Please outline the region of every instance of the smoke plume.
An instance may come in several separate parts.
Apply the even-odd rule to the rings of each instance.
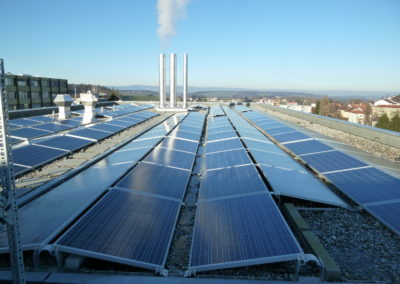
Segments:
[[[189,1],[190,0],[158,0],[157,6],[158,18],[158,35],[160,39],[163,43],[167,43],[171,37],[175,36],[176,32],[176,22],[180,19],[186,16],[185,9]]]

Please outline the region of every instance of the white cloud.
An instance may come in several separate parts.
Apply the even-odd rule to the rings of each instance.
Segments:
[[[186,7],[189,1],[190,0],[158,0],[157,6],[158,18],[158,35],[161,41],[165,43],[172,37],[176,35],[176,24],[179,19],[185,17],[186,13]]]

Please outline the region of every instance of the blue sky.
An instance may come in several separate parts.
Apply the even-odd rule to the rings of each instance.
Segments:
[[[17,74],[22,73],[43,76],[66,78],[73,83],[89,83],[107,85],[158,85],[158,57],[160,52],[174,52],[178,54],[178,71],[181,72],[182,57],[185,52],[189,53],[189,81],[192,86],[209,87],[231,87],[259,89],[400,91],[400,0],[191,0],[187,7],[186,18],[179,20],[176,27],[177,35],[171,38],[168,45],[162,44],[157,35],[157,18],[156,1],[146,0],[0,0],[2,15],[2,38],[0,44],[0,57],[5,59],[6,71]]]

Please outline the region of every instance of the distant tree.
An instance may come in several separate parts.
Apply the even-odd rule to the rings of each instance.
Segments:
[[[372,110],[371,106],[369,102],[367,102],[366,105],[365,112],[364,110],[365,120],[365,124],[367,125],[371,125],[372,123],[372,117],[371,119],[372,114]]]
[[[112,90],[108,100],[111,101],[117,101],[119,100],[119,96],[118,98],[119,93],[117,91],[113,90],[113,92]]]
[[[376,127],[386,129],[390,129],[390,121],[386,113],[382,115],[379,119],[376,125],[374,126]]]
[[[327,95],[325,95],[320,101],[320,105],[319,114],[325,116],[327,116],[328,112],[328,105],[330,102],[330,101]]]
[[[316,106],[313,112],[315,114],[319,114],[320,110],[320,104],[321,104],[319,99],[316,103]]]
[[[391,120],[389,124],[389,128],[390,130],[400,132],[400,117],[397,113]]]

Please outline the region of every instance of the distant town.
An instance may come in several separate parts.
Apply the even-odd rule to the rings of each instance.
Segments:
[[[302,112],[310,113],[348,121],[354,123],[372,126],[394,131],[400,132],[400,94],[374,99],[351,97],[345,96],[341,97],[297,92],[280,92],[276,91],[266,92],[259,91],[229,90],[219,89],[207,91],[193,89],[189,98],[189,102],[206,102],[261,103]],[[115,101],[119,100],[130,101],[139,101],[158,102],[158,93],[156,87],[132,86],[132,89],[86,84],[69,84],[66,79],[45,78],[28,75],[15,75],[8,73],[5,80],[8,97],[9,109],[13,110],[48,106],[52,106],[55,95],[66,92],[79,101],[79,94],[90,90],[101,101]],[[177,101],[182,100],[178,93]]]

